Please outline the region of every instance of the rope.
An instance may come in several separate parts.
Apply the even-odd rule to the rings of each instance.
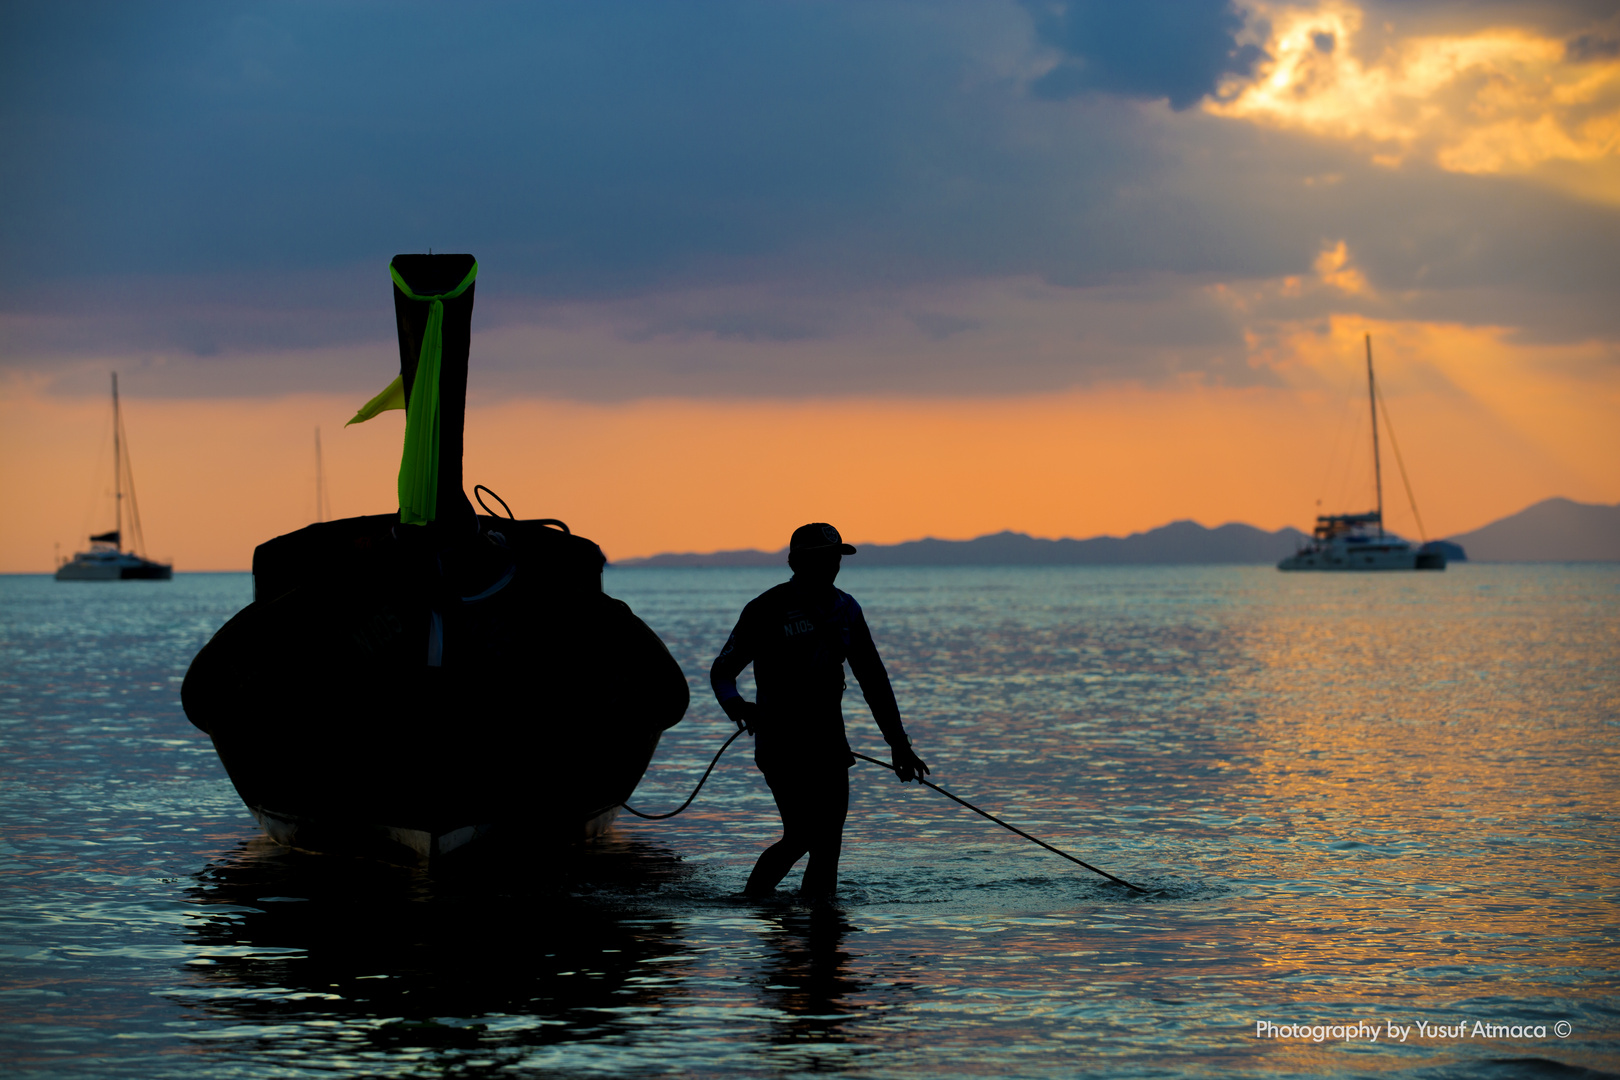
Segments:
[[[1101,876],[1145,896],[1148,891],[1081,860],[1043,841],[987,812],[918,775],[918,782],[942,794],[968,809],[1049,851]],[[745,729],[740,727],[720,747],[697,785],[685,801],[675,810],[661,814],[643,813],[625,802],[618,804],[637,817],[650,820],[664,820],[679,815],[691,805],[718,764],[722,755]],[[854,757],[896,772],[895,765],[855,752]]]
[[[506,502],[496,493],[486,486],[479,484],[474,486],[474,493],[479,505],[490,516],[498,520],[498,516],[483,501],[482,493],[487,493],[499,503],[506,512],[507,520],[516,521],[515,516]],[[571,530],[567,524],[559,519],[544,518],[537,519],[536,523],[543,526],[554,526],[567,535],[572,535]]]
[[[1426,533],[1404,465],[1391,418],[1380,387],[1375,386],[1375,396],[1384,416],[1391,444],[1394,449],[1400,473],[1419,532],[1421,541],[1427,543]]]
[[[1079,859],[1035,837],[987,812],[918,775],[918,782],[942,794],[968,809],[1051,852],[1112,881],[1145,895],[1147,891]],[[895,765],[855,752],[854,757],[897,772]]]
[[[474,494],[481,508],[492,517],[496,516],[492,510],[484,503],[481,492],[486,492],[500,504],[506,512],[508,520],[516,520],[510,508],[500,496],[487,487],[481,484],[476,484],[474,488]]]
[[[662,814],[649,814],[636,810],[626,802],[618,804],[634,815],[649,820],[662,820],[674,817],[688,808],[694,800],[717,765],[721,757],[731,744],[746,730],[739,727],[722,745],[691,794],[676,810]]]

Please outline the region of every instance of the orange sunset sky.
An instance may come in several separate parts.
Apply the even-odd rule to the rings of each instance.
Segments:
[[[1620,17],[1586,5],[1324,4],[1216,4],[1170,30],[1085,5],[775,6],[745,18],[732,8],[647,9],[644,23],[499,5],[435,32],[455,44],[422,63],[442,95],[406,113],[388,87],[405,42],[361,7],[229,9],[201,18],[115,18],[91,40],[37,12],[6,43],[5,284],[0,323],[0,572],[42,572],[111,522],[108,372],[118,370],[148,552],[185,570],[246,569],[255,543],[314,520],[314,428],[320,427],[333,514],[390,511],[404,414],[342,426],[398,369],[386,262],[397,250],[469,250],[479,257],[465,469],[527,516],[560,516],[614,557],[782,545],[798,523],[830,519],[856,544],[1020,530],[1043,537],[1124,534],[1180,519],[1308,528],[1313,514],[1372,505],[1363,336],[1371,333],[1381,383],[1429,537],[1460,534],[1549,496],[1620,503]],[[1394,529],[1418,535],[1387,440],[1384,500]]]

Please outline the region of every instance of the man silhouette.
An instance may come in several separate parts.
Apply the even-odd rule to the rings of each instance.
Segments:
[[[855,762],[845,734],[841,707],[846,659],[893,754],[898,777],[906,782],[930,771],[910,746],[890,682],[858,603],[834,585],[843,555],[856,553],[829,523],[810,523],[791,534],[788,563],[795,576],[748,603],[711,670],[711,686],[729,718],[756,737],[756,761],[771,788],[783,822],[783,838],[761,854],[746,884],[745,896],[769,896],[802,855],[809,854],[800,894],[811,899],[830,898],[836,887],[843,826],[848,808],[848,770]],[[753,662],[758,701],[745,701],[736,688],[736,678]]]

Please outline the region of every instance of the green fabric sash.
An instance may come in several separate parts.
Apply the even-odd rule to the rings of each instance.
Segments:
[[[402,458],[398,479],[398,491],[401,523],[424,525],[436,518],[440,444],[440,376],[443,342],[443,301],[459,297],[474,283],[478,270],[476,261],[465,277],[454,289],[440,294],[420,295],[412,291],[391,263],[390,273],[394,283],[408,299],[431,304],[409,402],[406,407],[406,426]],[[391,386],[360,411],[379,405],[371,415],[387,407],[383,399],[390,397]]]

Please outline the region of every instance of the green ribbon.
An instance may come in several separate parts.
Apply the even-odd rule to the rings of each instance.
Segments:
[[[420,295],[412,291],[394,266],[390,263],[390,274],[395,285],[408,299],[431,304],[406,414],[404,446],[398,480],[401,523],[424,525],[436,518],[440,444],[440,378],[443,343],[443,301],[460,297],[476,280],[478,268],[476,261],[465,278],[452,290],[440,294]]]
[[[385,411],[406,409],[402,375],[396,377],[386,388],[360,407],[355,416],[346,423],[345,427],[365,422]]]

